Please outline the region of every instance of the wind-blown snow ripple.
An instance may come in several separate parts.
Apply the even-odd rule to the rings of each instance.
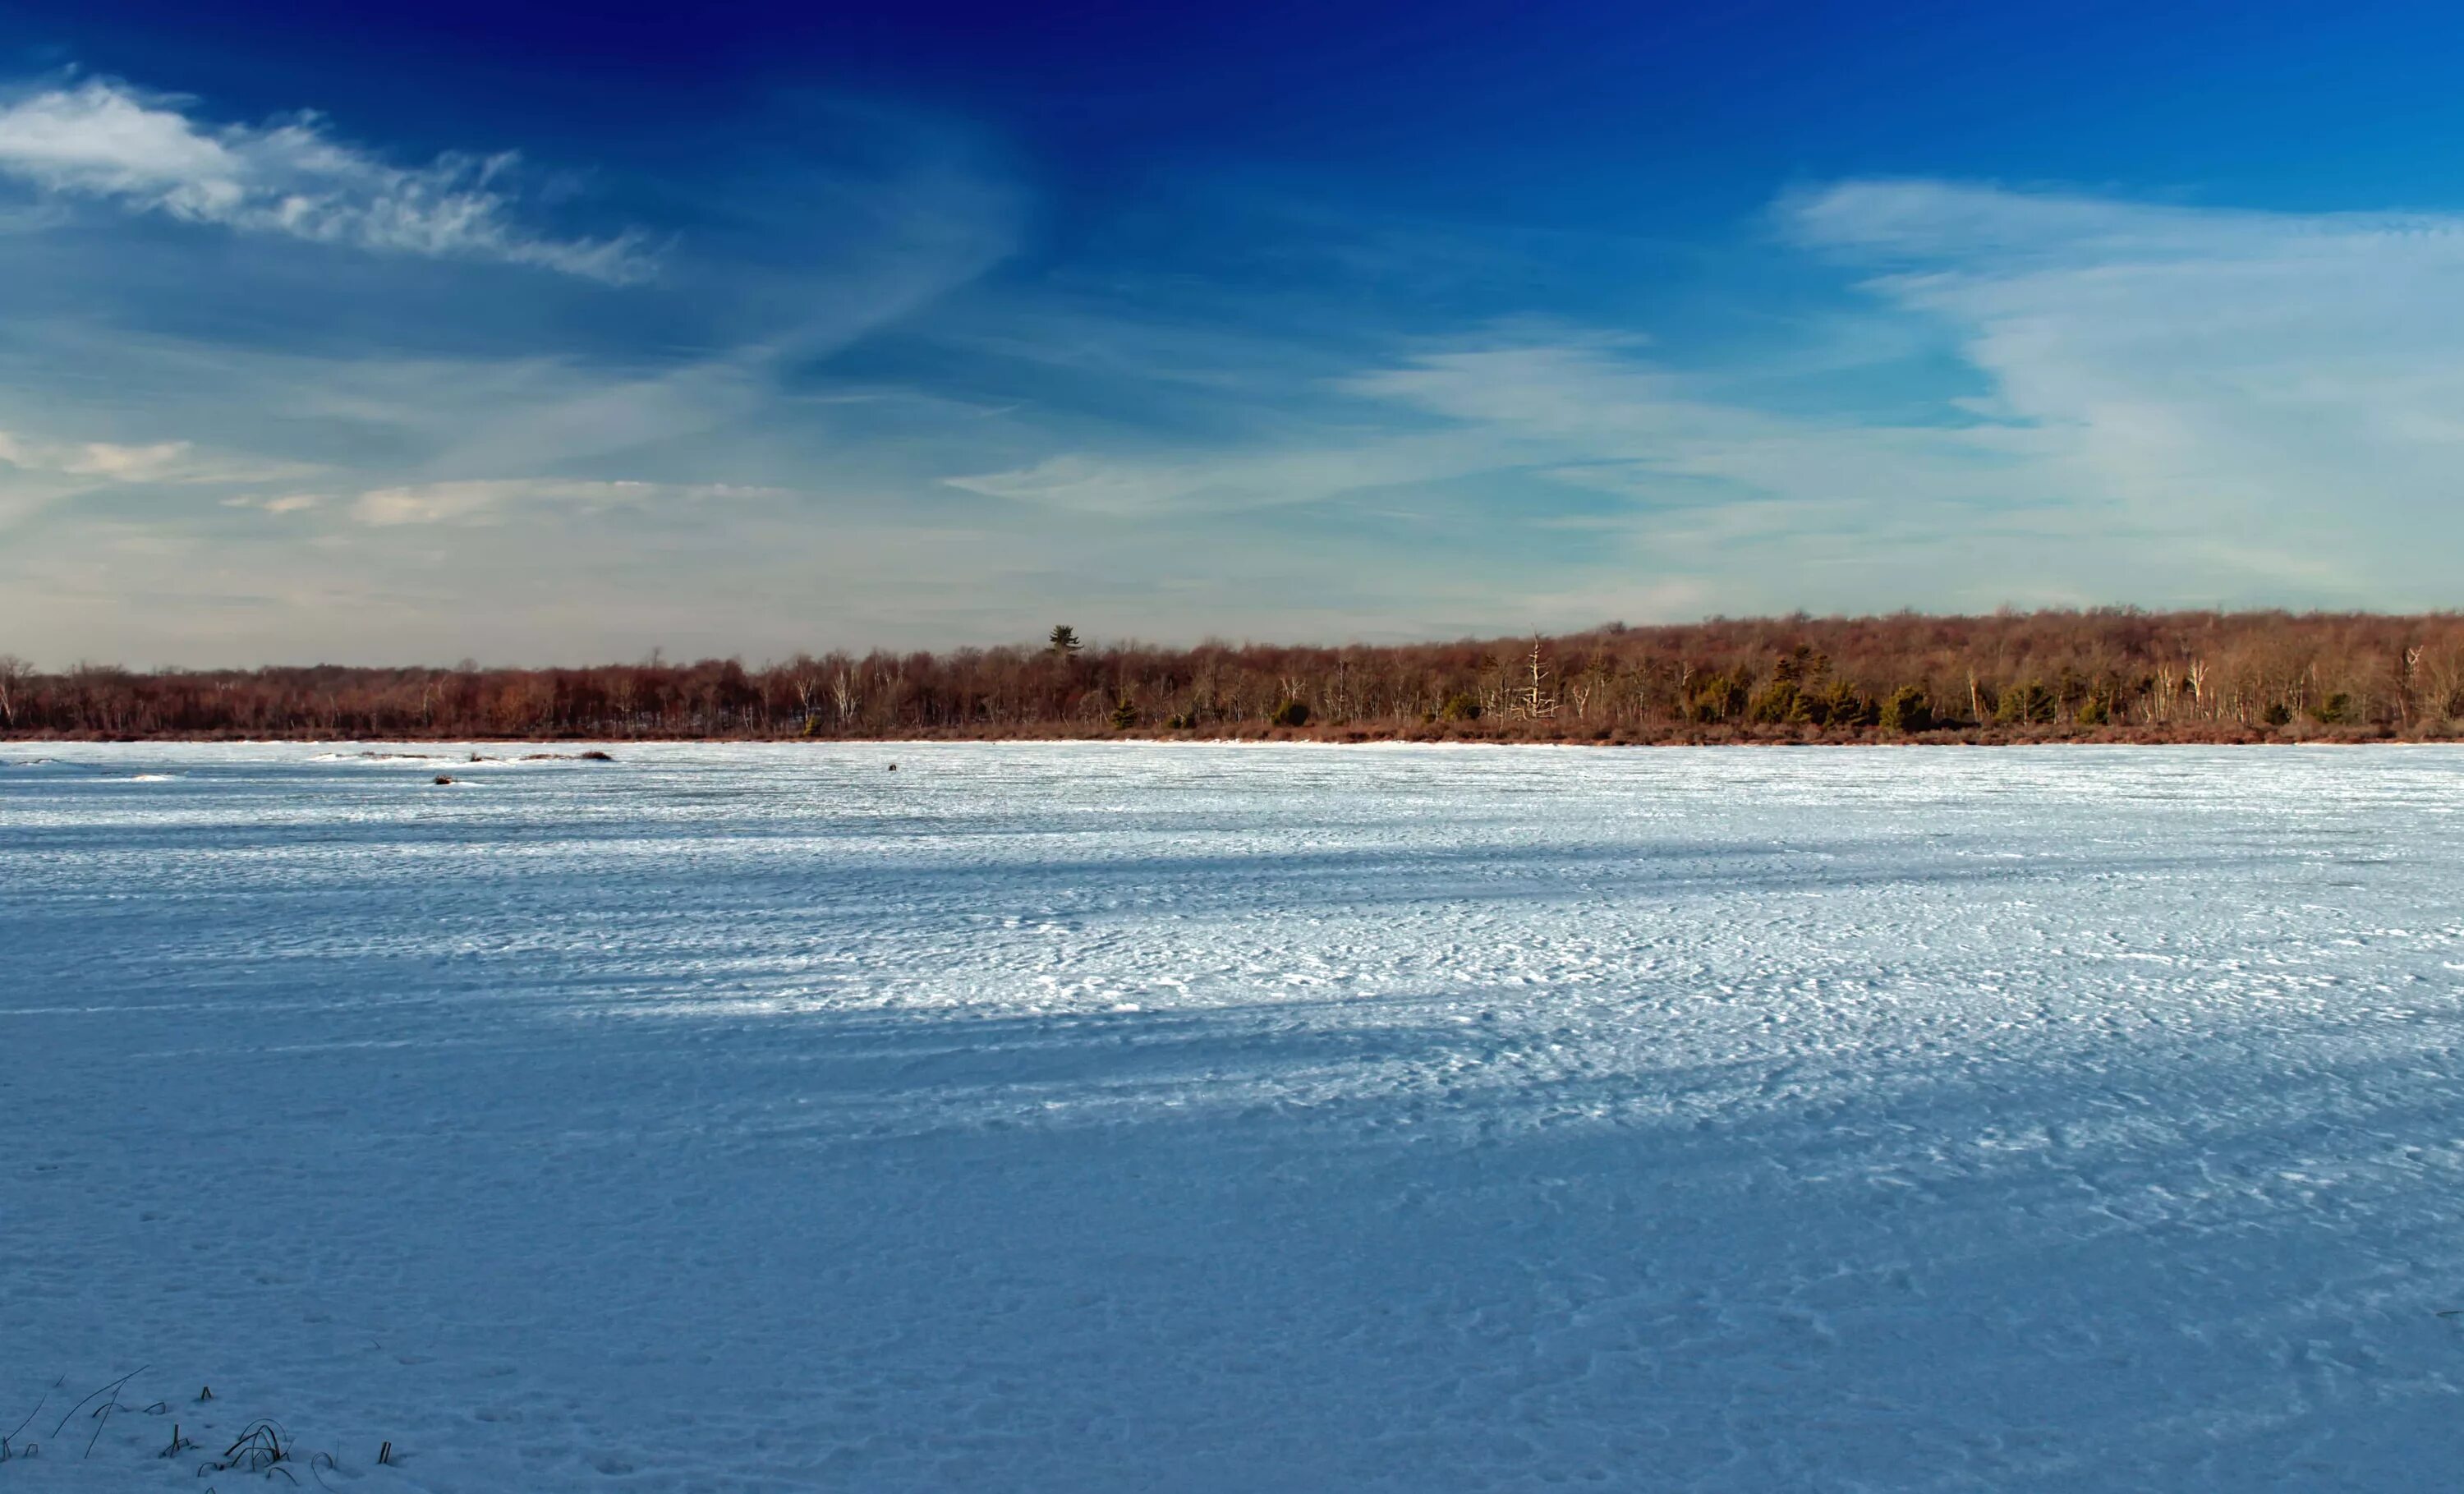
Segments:
[[[268,1414],[356,1474],[391,1439],[395,1487],[445,1489],[2370,1489],[2440,1486],[2463,1461],[2464,1263],[2464,753],[2443,748],[1689,751],[1069,745],[617,746],[617,761],[384,758],[298,745],[46,747],[0,764],[0,1430],[63,1374],[73,1394],[146,1363],[122,1401],[178,1400],[187,1436]],[[154,1459],[166,1431],[135,1409],[6,1470],[24,1488],[194,1488],[194,1461]]]

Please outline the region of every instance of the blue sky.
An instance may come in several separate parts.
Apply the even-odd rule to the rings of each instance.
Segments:
[[[296,5],[37,4],[0,7],[0,648],[44,662],[534,661],[1016,641],[1065,619],[1094,637],[1384,640],[1744,613],[2055,604],[2453,607],[2464,451],[2464,23],[2431,6],[1591,6],[878,8],[419,6],[386,17]]]

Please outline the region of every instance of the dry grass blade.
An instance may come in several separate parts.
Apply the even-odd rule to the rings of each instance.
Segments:
[[[260,1418],[246,1425],[218,1460],[206,1465],[199,1471],[235,1471],[265,1475],[280,1472],[295,1484],[297,1481],[282,1464],[291,1460],[293,1454],[287,1431],[269,1418]]]
[[[60,1388],[66,1377],[62,1375],[56,1378],[52,1386],[45,1391],[35,1405],[8,1435],[0,1436],[0,1462],[6,1462],[15,1457],[30,1456],[38,1450],[39,1444],[15,1445],[15,1440],[39,1413],[48,1400],[50,1395]]]
[[[93,1413],[98,1424],[84,1453],[89,1457],[112,1413],[118,1409],[117,1395],[128,1382],[149,1366],[141,1365],[138,1369],[112,1381],[82,1397],[68,1410],[55,1426],[54,1438],[58,1437],[68,1421],[81,1410],[99,1397],[103,1397],[103,1404]]]

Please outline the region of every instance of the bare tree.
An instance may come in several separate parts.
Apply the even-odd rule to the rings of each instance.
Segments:
[[[1881,718],[1882,704],[1903,691],[1945,707],[1965,697],[1971,721],[1990,721],[2004,699],[2023,701],[2027,726],[2114,725],[2150,734],[2217,736],[2287,728],[2375,736],[2432,729],[2464,714],[2464,615],[2139,613],[2117,609],[1967,617],[1725,619],[1550,638],[1328,648],[1207,642],[1187,649],[1108,644],[1095,670],[1044,641],[940,654],[800,655],[754,670],[735,660],[666,661],[550,670],[337,667],[141,672],[97,666],[50,673],[0,657],[0,732],[33,734],[473,736],[530,732],[568,736],[790,736],[816,720],[835,734],[1100,733],[1125,696],[1190,729],[1241,733],[1263,725],[1288,701],[1369,733],[1544,736],[1611,724],[1621,738],[1671,739],[1774,726],[1852,736]],[[1749,719],[1749,691],[1783,678],[1820,699],[1810,720]]]
[[[33,676],[33,670],[30,662],[13,654],[0,654],[0,728],[13,728],[15,724],[14,694],[23,682]]]
[[[1545,666],[1542,640],[1535,634],[1526,664],[1526,682],[1515,692],[1514,708],[1516,713],[1528,719],[1538,720],[1553,719],[1559,707],[1556,692],[1550,687],[1554,673]]]

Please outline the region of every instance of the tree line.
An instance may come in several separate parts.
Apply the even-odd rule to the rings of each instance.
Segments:
[[[2225,739],[2464,735],[2464,616],[2257,612],[2153,612],[2115,608],[1962,616],[1784,617],[1644,626],[1615,624],[1563,636],[1381,646],[1301,647],[1208,642],[1186,648],[1089,643],[1062,625],[1041,643],[947,651],[803,654],[752,668],[736,659],[547,668],[335,666],[140,671],[90,663],[50,672],[0,654],[0,733],[21,736],[417,738],[859,738],[956,736],[1255,736],[1623,741],[2047,737]]]

